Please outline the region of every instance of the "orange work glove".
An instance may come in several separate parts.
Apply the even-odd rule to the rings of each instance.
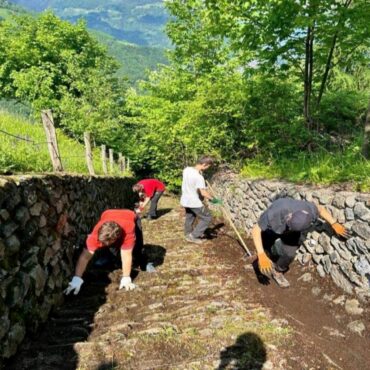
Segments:
[[[261,273],[265,274],[269,274],[272,272],[273,266],[271,261],[267,256],[265,252],[261,252],[263,253],[258,254],[258,265],[261,272]]]
[[[350,235],[347,229],[342,225],[337,222],[336,222],[331,225],[336,234],[346,239],[350,237]]]

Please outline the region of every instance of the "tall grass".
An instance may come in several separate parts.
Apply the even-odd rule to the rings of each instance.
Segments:
[[[52,167],[47,146],[45,133],[41,123],[31,122],[19,116],[0,111],[0,130],[22,138],[27,140],[22,140],[8,135],[0,131],[0,173],[35,172],[52,172]],[[63,165],[65,172],[85,174],[88,173],[85,157],[85,152],[84,145],[76,140],[67,137],[61,130],[57,129],[58,144]],[[96,174],[103,174],[100,151],[99,148],[93,148],[93,163]],[[119,174],[118,168],[115,168],[114,174]]]
[[[273,159],[268,162],[261,159],[254,159],[246,162],[243,167],[241,172],[243,176],[254,178],[282,179],[294,182],[305,183],[330,185],[330,184],[347,182],[351,184],[354,190],[365,191],[370,191],[370,162],[362,156],[359,143],[355,143],[342,151],[338,151],[333,153],[323,150],[313,153],[301,153],[291,158],[285,158]]]

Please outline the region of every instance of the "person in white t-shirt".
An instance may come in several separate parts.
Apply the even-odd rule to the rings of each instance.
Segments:
[[[204,241],[200,238],[209,225],[212,218],[209,209],[205,207],[202,201],[204,199],[210,200],[214,199],[206,189],[206,184],[201,172],[208,169],[213,163],[213,159],[210,157],[203,157],[199,159],[194,167],[187,167],[183,170],[182,193],[180,203],[185,208],[186,214],[184,232],[185,230],[185,239],[190,242],[200,244]],[[196,218],[198,218],[198,222],[193,230],[193,225]]]

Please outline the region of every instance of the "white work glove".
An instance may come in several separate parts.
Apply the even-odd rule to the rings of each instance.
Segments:
[[[76,295],[78,294],[83,283],[84,282],[83,279],[77,276],[74,276],[68,286],[64,291],[64,294],[68,295],[73,291],[74,291],[74,295]]]
[[[146,267],[145,271],[149,273],[155,273],[156,271],[156,270],[152,262],[148,262],[146,266]]]
[[[127,276],[129,277],[122,277],[120,283],[119,289],[125,288],[126,291],[134,290],[136,287],[136,286],[132,281],[131,277]]]

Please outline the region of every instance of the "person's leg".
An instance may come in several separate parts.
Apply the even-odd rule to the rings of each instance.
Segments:
[[[163,194],[163,192],[155,192],[154,196],[151,199],[150,207],[149,212],[148,214],[150,218],[156,218],[157,216],[157,210],[158,202],[160,198]]]
[[[210,213],[209,209],[205,207],[200,207],[202,208],[192,208],[193,211],[199,219],[197,224],[193,231],[191,233],[193,237],[197,239],[201,237],[209,225],[212,219],[211,213]]]
[[[280,272],[286,272],[289,268],[289,266],[294,259],[296,254],[296,252],[299,247],[300,238],[301,234],[300,232],[292,232],[281,237],[281,242],[276,246],[277,252],[279,256],[278,260],[276,262],[276,270]]]
[[[185,221],[184,230],[185,236],[186,236],[192,232],[192,226],[194,222],[196,216],[194,212],[193,212],[191,208],[185,208]]]
[[[135,232],[136,240],[135,245],[133,251],[133,263],[137,266],[139,266],[142,271],[145,271],[147,263],[147,258],[144,252],[144,246],[143,237],[142,226],[140,217],[137,217],[135,223]]]
[[[275,242],[279,237],[279,235],[270,230],[266,230],[261,232],[261,235],[263,247],[264,250],[268,256],[272,261],[277,260],[278,256],[274,255],[272,248]]]

